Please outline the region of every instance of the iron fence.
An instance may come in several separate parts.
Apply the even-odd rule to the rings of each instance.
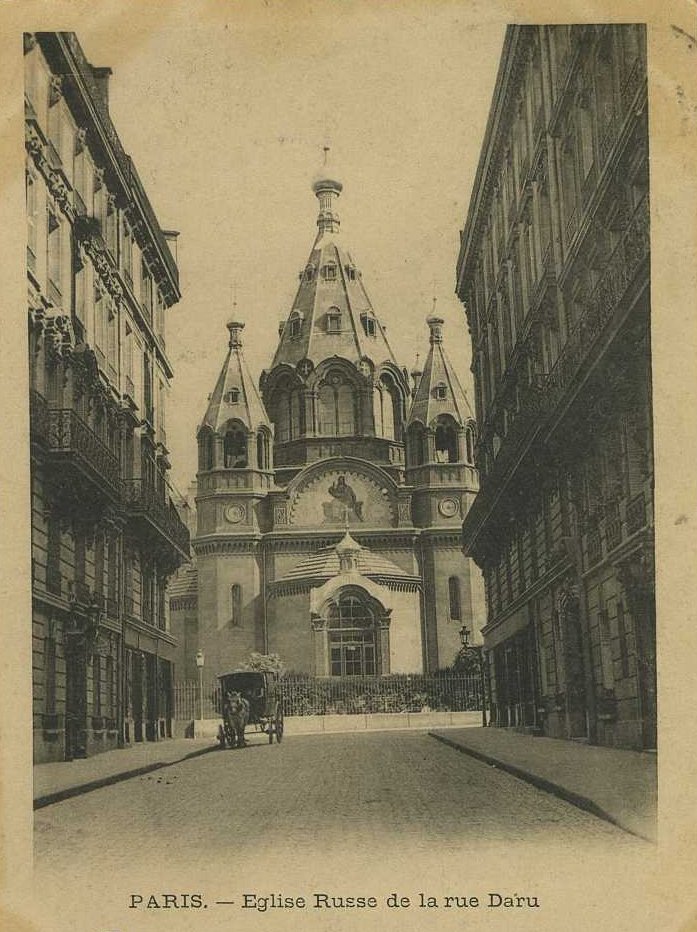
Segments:
[[[284,714],[290,716],[345,714],[412,713],[435,711],[479,711],[483,707],[480,674],[399,674],[380,676],[322,678],[300,674],[290,674],[280,677],[279,686]],[[219,683],[205,683],[202,690],[196,680],[174,684],[175,717],[179,720],[215,718],[220,715],[221,703]]]

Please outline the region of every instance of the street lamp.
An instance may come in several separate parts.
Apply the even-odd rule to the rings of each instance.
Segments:
[[[487,728],[486,703],[485,677],[483,649],[482,645],[469,645],[470,631],[464,623],[459,630],[459,635],[462,646],[462,652],[466,655],[477,656],[480,675],[480,681],[482,712],[482,726]]]
[[[205,660],[204,652],[199,648],[196,654],[196,664],[199,674],[199,720],[203,721],[203,672]]]

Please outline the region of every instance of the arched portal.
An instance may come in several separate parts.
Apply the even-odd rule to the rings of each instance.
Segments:
[[[389,673],[389,611],[359,586],[352,586],[337,593],[312,620],[315,639],[316,670],[320,674],[334,677],[371,676]]]

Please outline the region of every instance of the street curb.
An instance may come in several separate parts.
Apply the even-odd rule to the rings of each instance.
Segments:
[[[180,763],[184,761],[198,757],[218,749],[218,744],[197,749],[175,760],[153,763],[129,770],[120,772],[61,790],[35,798],[33,802],[33,809],[38,810],[62,801],[111,785]]]
[[[624,831],[651,844],[656,844],[656,840],[625,824],[599,806],[591,798],[573,792],[560,784],[548,780],[513,764],[508,763],[429,730],[429,736],[454,749],[512,775],[593,815],[610,823]]]

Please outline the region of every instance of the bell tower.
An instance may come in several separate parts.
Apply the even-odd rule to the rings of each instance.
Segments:
[[[413,488],[412,511],[414,525],[420,528],[422,569],[424,581],[428,659],[430,669],[445,665],[456,654],[460,644],[460,630],[464,625],[478,641],[478,633],[485,620],[483,580],[475,564],[462,555],[460,532],[462,521],[479,488],[478,473],[474,463],[476,428],[472,409],[445,350],[443,337],[444,319],[434,314],[427,319],[429,330],[429,351],[421,373],[417,366],[413,374],[415,384],[406,433],[406,481]]]
[[[242,339],[243,323],[233,318],[227,325],[229,335],[227,355],[197,434],[199,457],[197,480],[197,533],[193,542],[198,571],[199,647],[210,656],[216,656],[219,668],[232,667],[252,651],[264,649],[263,599],[259,597],[261,585],[261,536],[267,524],[267,494],[274,486],[273,462],[273,430],[243,355]]]

